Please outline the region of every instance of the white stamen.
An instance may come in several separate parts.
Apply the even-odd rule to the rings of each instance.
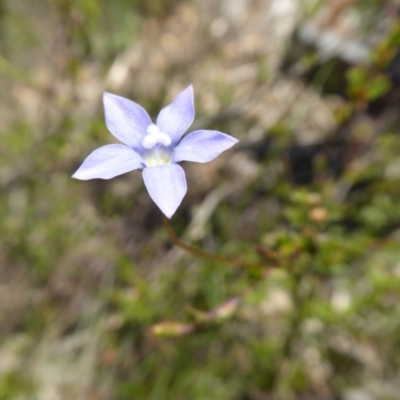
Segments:
[[[158,135],[156,134],[161,133],[161,131],[158,126],[154,124],[150,124],[147,128],[147,133],[150,135]]]
[[[143,147],[147,149],[152,149],[155,145],[160,144],[166,147],[170,146],[171,144],[171,139],[168,134],[165,133],[160,130],[155,124],[152,124],[148,126],[147,131],[148,134],[143,138],[142,143]]]
[[[172,142],[170,136],[159,129],[155,124],[152,124],[147,127],[147,135],[143,138],[142,143],[143,147],[148,150],[144,152],[143,157],[147,167],[159,166],[160,165],[171,164],[172,150],[169,146],[170,146]]]

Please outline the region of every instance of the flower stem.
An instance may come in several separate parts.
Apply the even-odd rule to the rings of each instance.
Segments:
[[[264,269],[269,268],[275,268],[275,266],[269,266],[261,264],[251,264],[243,261],[239,259],[235,259],[208,253],[198,248],[188,244],[180,240],[174,231],[172,227],[169,219],[163,216],[164,225],[172,243],[186,251],[191,254],[197,257],[218,262],[230,264],[247,268],[260,268]]]

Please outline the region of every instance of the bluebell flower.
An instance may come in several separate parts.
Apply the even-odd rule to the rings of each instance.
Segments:
[[[154,125],[147,112],[138,104],[125,98],[105,92],[103,99],[104,103],[106,124],[109,131],[124,144],[111,144],[100,147],[91,153],[72,177],[77,179],[84,180],[97,178],[104,179],[109,179],[133,170],[143,170],[143,177],[145,185],[151,198],[167,217],[171,218],[180,204],[187,191],[187,185],[184,171],[179,163],[185,161],[204,163],[212,160],[220,154],[238,142],[235,138],[221,132],[210,130],[198,130],[183,136],[194,120],[194,110],[193,87],[189,86],[175,98],[173,102],[161,110]]]

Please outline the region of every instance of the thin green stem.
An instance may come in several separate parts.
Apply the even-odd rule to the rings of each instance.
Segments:
[[[172,243],[186,251],[191,254],[197,257],[218,262],[230,264],[247,268],[261,268],[266,269],[271,267],[266,265],[260,264],[251,264],[243,261],[239,259],[235,259],[208,253],[198,248],[188,244],[180,240],[174,231],[172,227],[169,219],[163,216],[164,225]]]
[[[306,275],[297,273],[293,275],[293,280],[291,292],[292,297],[295,308],[293,312],[285,338],[282,344],[280,355],[280,359],[270,382],[271,387],[274,391],[279,390],[278,386],[282,383],[280,382],[285,379],[285,372],[284,370],[285,364],[290,358],[292,354],[294,342],[298,339],[300,326],[303,319],[303,309],[308,296],[301,293],[301,287]]]

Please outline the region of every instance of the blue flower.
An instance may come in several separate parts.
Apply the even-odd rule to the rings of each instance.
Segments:
[[[97,178],[110,179],[114,177],[133,170],[143,170],[143,177],[145,185],[151,198],[167,217],[171,218],[180,204],[187,190],[187,185],[184,171],[178,163],[188,161],[204,163],[210,161],[239,141],[223,132],[207,130],[198,130],[182,137],[194,120],[194,110],[193,87],[189,86],[175,98],[173,102],[160,111],[155,125],[151,120],[147,112],[135,102],[113,94],[105,93],[103,99],[104,103],[106,124],[110,132],[124,144],[106,144],[91,153],[72,177],[77,179],[84,180]]]

